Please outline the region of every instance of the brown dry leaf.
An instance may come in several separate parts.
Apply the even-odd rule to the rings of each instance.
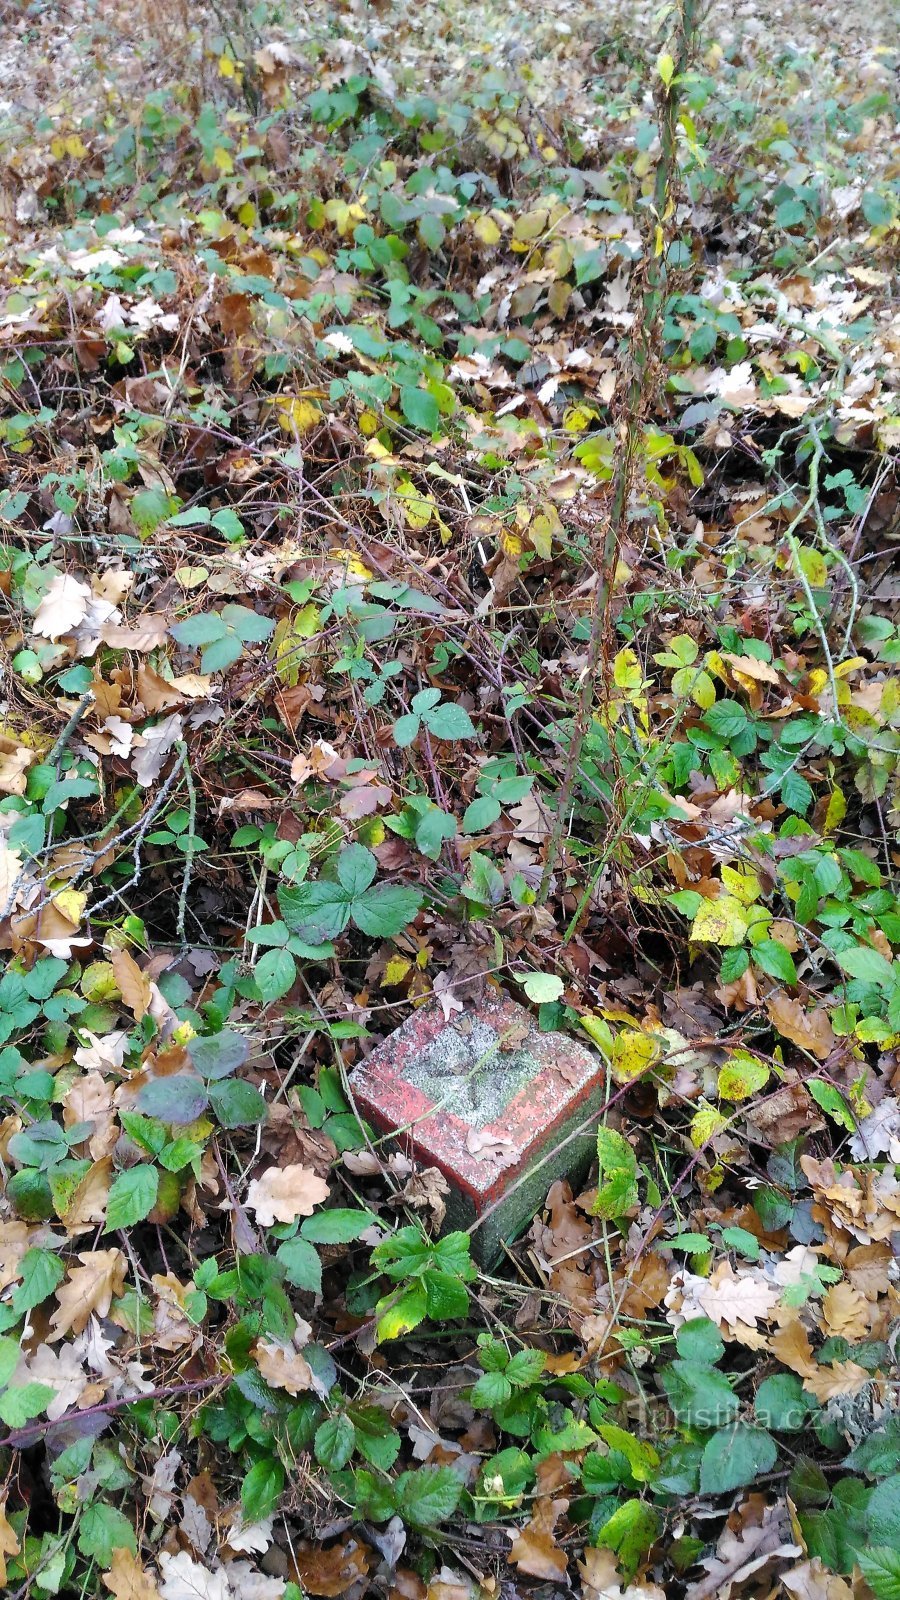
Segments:
[[[26,1222],[18,1220],[0,1220],[0,1290],[17,1280],[20,1275],[19,1264],[29,1247],[29,1238],[31,1230]]]
[[[276,1222],[291,1223],[298,1217],[311,1215],[316,1206],[321,1204],[328,1198],[329,1186],[309,1168],[291,1163],[283,1168],[271,1167],[260,1178],[252,1180],[248,1188],[246,1203],[248,1209],[253,1210],[260,1226],[269,1227]]]
[[[292,1577],[306,1592],[315,1596],[333,1597],[345,1593],[353,1584],[368,1575],[368,1550],[354,1539],[350,1539],[346,1544],[339,1544],[326,1549],[314,1546],[292,1547],[293,1563]]]
[[[864,1296],[848,1282],[841,1281],[831,1286],[823,1298],[822,1307],[824,1322],[829,1334],[846,1338],[851,1343],[865,1338],[870,1331],[870,1307]]]
[[[118,1600],[158,1600],[159,1590],[154,1578],[142,1568],[134,1554],[126,1547],[120,1546],[114,1550],[109,1571],[102,1574],[102,1581]]]
[[[20,1544],[16,1534],[9,1522],[6,1513],[6,1498],[0,1504],[0,1587],[5,1587],[7,1580],[6,1557],[17,1555],[20,1549]]]
[[[313,1374],[305,1358],[294,1347],[260,1339],[254,1347],[254,1354],[260,1373],[272,1388],[285,1390],[292,1395],[296,1395],[313,1387]]]
[[[797,1317],[793,1317],[779,1328],[769,1341],[768,1348],[781,1364],[805,1379],[818,1370],[818,1366],[814,1358],[809,1336]]]
[[[796,1600],[854,1600],[865,1592],[856,1584],[851,1584],[847,1579],[825,1570],[819,1557],[805,1561],[780,1575],[781,1582],[788,1594]]]
[[[761,1517],[754,1516],[755,1507],[752,1499],[732,1513],[718,1543],[715,1556],[704,1558],[699,1564],[707,1569],[707,1576],[689,1586],[685,1600],[726,1600],[753,1575],[773,1561],[803,1555],[801,1547],[791,1541],[788,1512],[783,1504],[765,1507]],[[766,1583],[761,1592],[770,1593],[772,1587]]]
[[[479,1160],[485,1161],[502,1157],[506,1149],[513,1145],[514,1141],[511,1137],[494,1134],[486,1129],[470,1128],[466,1138],[466,1148],[470,1154]]]
[[[36,611],[31,630],[39,636],[55,642],[75,630],[84,619],[91,597],[90,587],[67,574],[57,574],[52,580]]]
[[[94,1162],[71,1196],[61,1218],[69,1235],[73,1237],[88,1231],[95,1225],[105,1220],[108,1195],[112,1178],[112,1155],[106,1155]]]
[[[825,1060],[835,1046],[835,1038],[827,1012],[823,1007],[816,1007],[809,1011],[798,1001],[782,991],[767,999],[767,1010],[771,1021],[781,1035],[812,1054],[819,1060]]]
[[[567,1557],[565,1551],[560,1548],[553,1536],[555,1526],[560,1516],[568,1507],[568,1499],[542,1499],[535,1503],[531,1520],[521,1529],[509,1531],[513,1541],[508,1559],[522,1571],[545,1581],[564,1581],[567,1573]]]
[[[58,1339],[68,1332],[81,1333],[93,1313],[102,1318],[108,1313],[113,1297],[122,1293],[127,1262],[120,1248],[107,1250],[78,1253],[78,1259],[83,1265],[70,1269],[68,1278],[57,1290],[57,1307],[51,1320],[50,1340]]]
[[[81,1078],[77,1079],[63,1099],[63,1125],[68,1129],[79,1123],[92,1123],[95,1131],[89,1136],[88,1147],[91,1157],[96,1161],[110,1153],[118,1136],[118,1127],[114,1115],[110,1087],[100,1072],[92,1069],[85,1072]]]
[[[7,736],[0,736],[0,793],[8,795],[24,795],[26,787],[26,772],[37,757],[37,753]]]
[[[579,1560],[578,1565],[582,1578],[582,1600],[666,1600],[665,1591],[656,1584],[635,1584],[623,1589],[615,1555],[609,1550],[587,1546],[584,1551],[583,1560]]]
[[[446,1214],[445,1196],[449,1193],[450,1184],[438,1168],[432,1167],[419,1171],[415,1171],[408,1179],[403,1190],[403,1200],[417,1210],[428,1209],[436,1232],[440,1230]]]
[[[725,1326],[733,1330],[741,1325],[754,1327],[758,1321],[768,1321],[779,1298],[779,1291],[763,1278],[750,1272],[740,1275],[735,1273],[729,1261],[725,1260],[719,1264],[696,1296],[707,1315],[721,1327]]]
[[[141,1020],[149,1008],[152,996],[151,982],[129,953],[123,949],[114,949],[111,953],[110,959],[117,986],[124,1002],[129,1008],[137,1021]]]
[[[762,1136],[775,1145],[789,1142],[801,1134],[822,1129],[825,1124],[803,1083],[797,1078],[784,1083],[775,1092],[749,1104],[745,1115]]]
[[[168,630],[168,620],[163,614],[148,613],[137,618],[129,625],[117,625],[111,622],[104,624],[100,629],[100,636],[103,643],[114,649],[132,649],[145,653],[160,648],[165,642]]]
[[[827,1366],[817,1366],[815,1371],[804,1379],[804,1388],[823,1404],[836,1396],[857,1395],[871,1380],[871,1373],[854,1362],[848,1361]]]

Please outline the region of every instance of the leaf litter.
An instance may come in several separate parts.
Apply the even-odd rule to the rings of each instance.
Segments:
[[[485,3],[349,11],[78,5],[14,17],[0,52],[3,704],[0,750],[1,983],[0,1578],[22,1595],[110,1592],[120,1600],[382,1594],[407,1600],[486,1600],[509,1589],[621,1600],[765,1594],[888,1600],[900,1592],[900,1435],[896,1399],[898,1184],[898,518],[896,40],[889,8],[680,6],[660,19],[641,3],[504,8]],[[444,1232],[448,1184],[358,1121],[346,1083],[352,1064],[430,997],[461,1026],[485,989],[502,987],[595,1050],[609,1077],[594,1166],[581,1193],[557,1180],[498,1271],[476,1277],[464,1235]],[[475,1131],[468,1149],[488,1164],[499,1140]]]

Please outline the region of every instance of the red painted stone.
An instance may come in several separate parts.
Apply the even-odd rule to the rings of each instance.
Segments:
[[[514,1237],[539,1208],[554,1178],[586,1166],[595,1148],[595,1126],[589,1119],[602,1103],[606,1083],[603,1063],[577,1042],[559,1033],[541,1033],[531,1013],[498,992],[447,1022],[439,1004],[419,1008],[352,1073],[350,1081],[357,1107],[376,1127],[410,1146],[420,1161],[440,1168],[451,1186],[447,1227],[476,1227],[472,1250],[483,1262],[497,1257],[503,1240]],[[584,1122],[590,1123],[584,1136],[561,1143]]]

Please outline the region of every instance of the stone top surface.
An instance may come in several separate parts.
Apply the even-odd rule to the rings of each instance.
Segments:
[[[560,1033],[541,1033],[531,1013],[502,994],[491,994],[448,1022],[438,1003],[418,1009],[351,1074],[350,1083],[360,1109],[383,1130],[407,1136],[423,1158],[449,1172],[479,1203],[495,1199],[531,1157],[540,1154],[553,1127],[585,1100],[605,1071],[601,1060],[575,1041]]]

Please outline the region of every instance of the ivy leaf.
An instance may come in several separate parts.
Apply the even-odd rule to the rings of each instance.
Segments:
[[[145,1219],[156,1203],[159,1185],[159,1173],[157,1168],[148,1164],[141,1164],[118,1174],[109,1191],[104,1233],[121,1229],[126,1229]]]

